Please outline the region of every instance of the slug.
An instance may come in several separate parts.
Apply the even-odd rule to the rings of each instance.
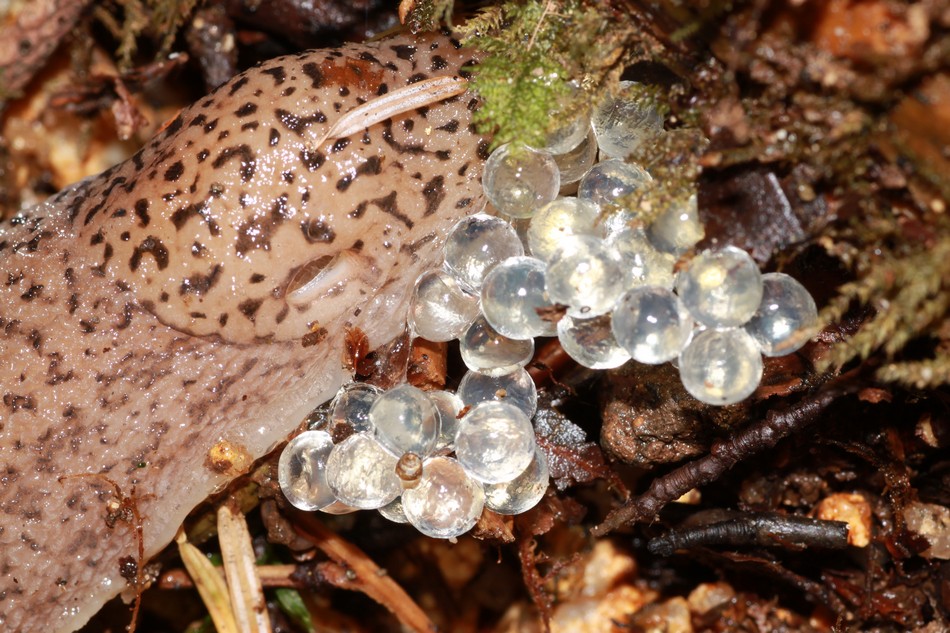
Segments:
[[[241,74],[183,112],[131,159],[69,188],[0,226],[0,630],[9,631],[71,631],[83,625],[104,603],[138,578],[136,525],[121,509],[132,499],[140,516],[146,559],[168,544],[188,512],[282,441],[314,406],[330,398],[349,376],[342,360],[345,330],[359,327],[376,347],[403,331],[406,301],[418,274],[437,263],[444,236],[458,219],[483,207],[480,179],[487,145],[470,124],[477,101],[470,95],[437,90],[420,99],[414,86],[458,85],[474,55],[446,35],[433,35],[309,52],[273,60]],[[353,112],[344,130],[329,140],[330,128]]]

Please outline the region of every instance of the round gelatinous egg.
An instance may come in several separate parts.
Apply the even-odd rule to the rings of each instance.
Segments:
[[[410,524],[427,536],[448,539],[458,537],[474,527],[484,508],[484,492],[482,486],[467,475],[457,461],[447,457],[435,457],[425,463],[424,472],[417,486],[404,492],[402,498],[402,509]]]
[[[478,297],[462,290],[456,279],[443,270],[431,270],[423,273],[417,280],[410,299],[408,317],[408,323],[414,335],[435,342],[443,342],[456,339],[464,332],[478,314]]]
[[[654,286],[632,288],[620,298],[611,315],[613,333],[618,343],[628,351],[633,359],[646,364],[660,364],[676,358],[687,344],[692,333],[693,320],[680,300],[670,289]]]
[[[462,399],[455,393],[443,390],[427,391],[426,394],[435,406],[439,414],[440,422],[440,434],[436,445],[436,449],[448,448],[454,446],[455,438],[459,420],[458,416],[464,407]]]
[[[472,324],[460,340],[460,351],[462,359],[468,369],[494,376],[506,374],[526,365],[534,354],[534,339],[520,340],[508,338],[495,331],[482,315]]]
[[[381,445],[397,456],[410,452],[424,457],[434,449],[439,436],[439,414],[434,404],[422,390],[407,384],[402,384],[386,391],[376,399],[369,412],[369,418],[375,430],[376,436]]]
[[[813,331],[817,324],[817,307],[810,293],[797,280],[783,273],[769,273],[762,276],[763,286],[763,296],[759,308],[745,327],[758,344],[763,354],[767,356],[782,356],[798,350],[814,333]]]
[[[652,179],[648,173],[636,166],[619,159],[609,159],[595,164],[580,181],[577,194],[578,198],[590,200],[598,205],[619,204],[618,199],[642,188],[648,185]]]
[[[495,330],[504,336],[514,339],[530,339],[536,336],[553,336],[555,332],[555,324],[541,319],[537,311],[552,308],[552,302],[548,299],[545,288],[545,263],[537,259],[523,256],[507,259],[489,272],[484,281],[481,292],[481,306],[484,317]]]
[[[623,259],[615,249],[606,245],[603,240],[588,236],[580,235],[566,242],[549,260],[546,272],[546,286],[548,295],[551,300],[568,306],[568,315],[580,318],[589,318],[607,313],[629,284],[628,272]]]
[[[547,460],[540,448],[536,448],[534,457],[528,467],[512,481],[504,483],[488,484],[484,486],[486,507],[502,515],[515,515],[520,514],[534,507],[543,497],[548,487],[550,478]]]
[[[669,207],[657,216],[651,224],[647,232],[649,240],[659,251],[679,257],[695,246],[704,237],[705,231],[698,214],[696,194],[682,200],[673,200]]]
[[[444,248],[444,264],[447,271],[467,290],[477,293],[485,276],[491,268],[510,257],[523,255],[524,251],[522,243],[515,229],[505,220],[485,214],[475,214],[459,221],[449,233]]]
[[[330,406],[330,421],[335,426],[344,425],[356,432],[365,432],[374,430],[369,419],[369,411],[372,405],[383,391],[379,387],[366,383],[351,382],[343,386],[337,393]]]
[[[637,82],[623,81],[617,94],[608,97],[595,107],[592,116],[592,125],[602,154],[612,158],[626,158],[636,151],[644,144],[662,132],[663,120],[651,100],[638,96]]]
[[[336,499],[327,482],[326,469],[327,459],[333,447],[333,441],[326,431],[305,431],[291,440],[280,455],[278,466],[278,480],[282,491],[290,503],[301,510],[310,511],[318,510],[333,503]]]
[[[529,217],[539,208],[556,197],[560,186],[560,178],[557,166],[550,154],[521,145],[504,144],[495,149],[484,164],[482,180],[484,190],[490,202],[502,213],[511,217],[520,218]]]
[[[492,401],[502,402],[517,407],[530,419],[537,409],[537,389],[533,380],[525,369],[521,368],[509,374],[493,377],[475,372],[467,372],[463,377],[459,385],[457,395],[465,405],[474,406],[483,402]]]
[[[582,115],[567,120],[547,135],[545,146],[543,150],[553,155],[564,154],[573,150],[580,144],[591,131],[590,120],[588,116]]]
[[[553,158],[559,170],[561,187],[578,182],[594,164],[597,154],[597,145],[592,129],[584,139],[574,148],[561,154],[554,154]]]
[[[673,268],[676,262],[671,255],[657,251],[649,242],[640,229],[627,227],[609,234],[605,242],[607,246],[616,249],[620,254],[626,264],[628,277],[632,285],[639,286],[657,286],[669,288],[673,287],[674,279]]]
[[[558,323],[558,339],[564,351],[580,365],[593,369],[608,369],[618,367],[630,359],[629,353],[617,342],[611,329],[611,319],[609,314],[587,319],[578,319],[565,315]]]
[[[735,247],[730,246],[719,250],[705,250],[690,262],[687,269],[679,273],[676,282],[677,293],[693,317],[702,324],[712,328],[725,328],[741,326],[748,321],[759,307],[763,293],[762,276],[755,262],[747,252]]]
[[[605,231],[598,221],[601,209],[594,203],[576,198],[568,197],[555,200],[543,207],[531,220],[527,233],[529,250],[535,258],[546,261],[569,239],[578,235],[586,235],[603,239]]]
[[[378,509],[379,513],[385,518],[395,523],[399,523],[403,524],[408,523],[408,519],[405,515],[403,508],[401,497],[398,497],[386,505]]]
[[[326,463],[327,482],[335,497],[345,505],[361,509],[376,509],[387,504],[397,497],[403,489],[395,471],[397,458],[390,454],[370,433],[355,433],[333,447]]]
[[[762,358],[758,347],[753,339],[743,328],[724,330],[707,329],[696,334],[679,357],[679,369],[682,382],[687,391],[698,400],[712,405],[725,405],[738,402],[749,396],[758,386],[763,370]]]
[[[456,454],[459,462],[468,474],[485,483],[498,483],[511,481],[526,469],[533,457],[536,444],[532,425],[523,412],[515,406],[500,402],[484,402],[473,407],[460,423],[456,438]]]

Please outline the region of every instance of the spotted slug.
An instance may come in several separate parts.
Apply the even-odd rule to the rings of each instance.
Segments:
[[[375,347],[402,332],[407,297],[418,274],[436,263],[445,234],[460,217],[483,207],[480,179],[487,145],[470,124],[477,103],[470,93],[418,97],[419,90],[397,91],[434,78],[463,77],[473,54],[444,34],[308,52],[267,62],[238,76],[180,114],[130,160],[76,184],[0,226],[0,608],[0,629],[7,631],[72,631],[136,578],[138,537],[122,501],[132,499],[141,518],[146,559],[165,547],[189,511],[284,439],[314,406],[328,399],[349,376],[342,360],[345,330],[359,327]],[[341,138],[326,138],[334,123],[359,108],[365,126]],[[398,96],[378,109],[373,101],[393,92]]]

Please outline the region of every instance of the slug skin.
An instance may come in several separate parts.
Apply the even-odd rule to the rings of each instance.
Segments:
[[[431,77],[459,75],[474,56],[448,37],[433,35],[309,52],[270,61],[242,74],[186,110],[129,161],[78,183],[0,227],[0,623],[0,631],[72,631],[83,625],[109,599],[130,586],[120,574],[120,559],[138,557],[134,524],[114,517],[116,489],[134,500],[143,523],[146,559],[169,543],[188,512],[250,464],[222,464],[218,452],[259,458],[283,440],[313,407],[329,398],[349,376],[343,366],[344,332],[350,325],[364,330],[372,348],[391,339],[404,328],[405,305],[417,275],[438,263],[445,234],[458,219],[483,207],[480,179],[486,144],[470,127],[475,101],[468,92],[394,117],[357,133],[308,149],[342,114],[379,95]]]

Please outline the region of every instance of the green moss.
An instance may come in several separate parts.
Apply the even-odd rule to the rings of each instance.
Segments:
[[[132,66],[132,59],[137,51],[139,38],[145,35],[155,40],[158,46],[157,55],[162,56],[169,52],[179,31],[185,24],[201,0],[114,0],[113,4],[97,4],[93,14],[112,34],[118,41],[117,55],[123,69]]]
[[[460,28],[465,44],[479,48],[486,55],[474,71],[472,89],[484,100],[484,106],[475,114],[475,122],[480,132],[494,135],[493,145],[519,141],[531,145],[542,145],[547,132],[573,117],[589,112],[595,96],[603,96],[605,86],[614,83],[627,60],[632,31],[626,23],[612,19],[605,5],[590,5],[574,0],[554,1],[510,0],[502,4],[485,9]]]

